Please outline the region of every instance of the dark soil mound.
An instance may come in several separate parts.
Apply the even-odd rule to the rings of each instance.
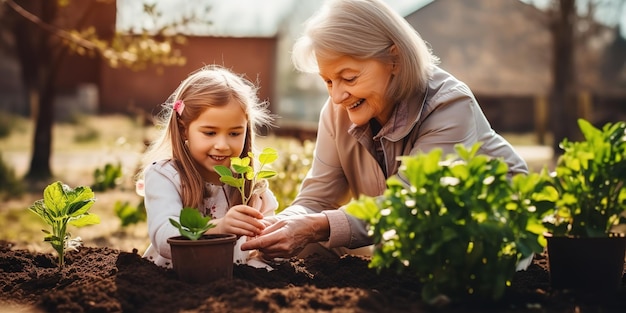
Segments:
[[[626,312],[626,287],[614,294],[575,293],[551,290],[545,256],[539,254],[527,271],[519,272],[502,300],[497,302],[467,301],[450,304],[442,308],[431,307],[420,300],[420,285],[415,277],[403,276],[388,272],[377,273],[368,267],[368,260],[360,257],[292,259],[280,265],[272,272],[245,266],[235,266],[233,281],[222,280],[204,284],[189,284],[179,281],[173,271],[161,268],[140,257],[136,251],[127,252],[104,248],[83,247],[79,252],[67,253],[66,267],[60,270],[56,267],[56,255],[35,253],[24,250],[13,250],[8,242],[0,242],[0,312],[25,311],[24,306],[28,306],[30,312],[264,312],[499,312]]]

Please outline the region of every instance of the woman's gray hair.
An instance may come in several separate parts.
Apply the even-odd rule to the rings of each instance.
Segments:
[[[418,92],[423,91],[432,72],[433,66],[438,63],[438,58],[434,55],[416,30],[401,16],[381,0],[329,0],[306,22],[304,33],[294,44],[292,54],[292,61],[296,69],[303,72],[318,73],[317,56],[330,57],[337,57],[346,55],[358,59],[375,59],[387,64],[392,63],[399,67],[396,77],[391,82],[386,95],[388,99],[394,102],[410,97]],[[391,51],[395,45],[395,56]]]

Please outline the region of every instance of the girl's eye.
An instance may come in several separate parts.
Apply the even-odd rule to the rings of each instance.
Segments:
[[[239,132],[231,132],[230,135],[232,137],[237,137],[241,135],[241,133]]]
[[[217,133],[213,131],[207,131],[209,132],[204,132],[205,135],[209,136],[213,136]]]

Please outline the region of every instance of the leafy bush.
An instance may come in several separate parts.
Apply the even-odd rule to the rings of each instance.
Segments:
[[[585,139],[578,142],[572,142],[567,139],[563,140],[560,145],[564,152],[557,161],[554,177],[554,183],[559,195],[557,207],[547,219],[545,225],[554,236],[593,237],[607,237],[621,223],[621,232],[625,233],[626,189],[624,185],[626,181],[626,122],[607,123],[600,130],[584,119],[579,119],[578,123]]]
[[[279,158],[273,163],[272,167],[276,170],[277,174],[276,179],[269,180],[269,185],[279,204],[278,213],[291,204],[299,192],[300,186],[312,164],[315,143],[311,141],[307,141],[301,142],[294,139],[281,138],[281,139],[271,144],[281,152]]]
[[[98,168],[94,170],[94,184],[90,187],[95,191],[105,191],[111,189],[115,189],[120,182],[122,178],[123,173],[122,168],[122,164],[118,162],[118,164],[114,164],[108,163],[102,168]]]
[[[2,111],[0,111],[0,138],[4,138],[8,137],[11,133],[12,127],[13,122],[12,124],[13,117],[9,113]]]
[[[114,205],[114,211],[115,215],[119,218],[121,222],[121,226],[124,227],[141,222],[146,221],[147,217],[144,200],[142,199],[137,206],[133,206],[127,201],[116,201]]]
[[[423,300],[430,301],[439,297],[457,298],[473,295],[486,298],[497,299],[503,296],[506,287],[510,285],[518,262],[534,253],[543,251],[545,240],[541,235],[545,229],[541,223],[541,214],[554,207],[555,192],[549,185],[547,175],[533,174],[508,177],[508,166],[503,160],[476,154],[481,144],[477,144],[469,150],[462,146],[456,146],[457,155],[451,155],[442,160],[442,151],[438,149],[426,154],[402,157],[399,173],[403,180],[396,176],[388,179],[386,192],[380,197],[362,197],[348,204],[347,212],[369,222],[369,232],[376,244],[370,266],[378,269],[391,268],[400,273],[407,272],[417,274],[423,284],[422,294]]]
[[[4,160],[0,151],[0,199],[6,199],[18,197],[24,193],[25,187],[22,181],[15,175],[15,170],[8,165]]]

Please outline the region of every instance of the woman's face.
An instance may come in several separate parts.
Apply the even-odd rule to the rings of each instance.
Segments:
[[[346,110],[351,121],[357,125],[364,125],[374,118],[382,125],[387,122],[393,109],[393,103],[387,103],[385,96],[394,68],[392,64],[386,64],[374,59],[361,60],[346,56],[330,58],[317,56],[317,60],[320,75],[325,82],[332,101]]]
[[[247,127],[247,118],[240,104],[231,100],[227,105],[219,107],[210,107],[200,114],[195,120],[191,122],[186,130],[186,138],[188,141],[188,148],[193,159],[199,167],[202,176],[206,181],[214,183],[219,183],[219,175],[214,171],[214,166],[219,165],[230,166],[230,157],[240,157],[243,150],[245,142]]]

